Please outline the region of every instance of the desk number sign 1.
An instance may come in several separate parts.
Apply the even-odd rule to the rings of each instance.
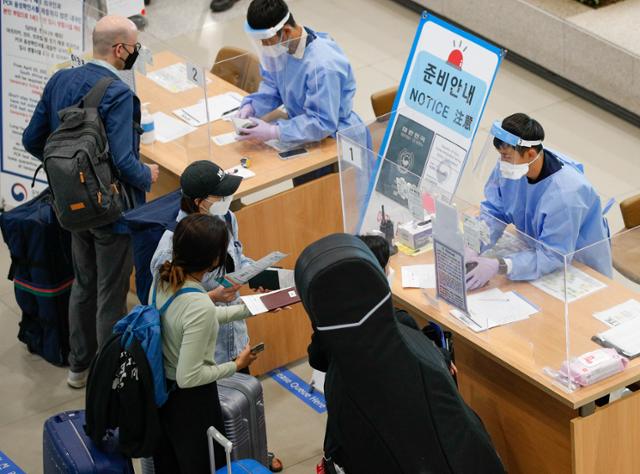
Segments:
[[[204,71],[202,67],[189,63],[187,65],[187,79],[191,82],[203,88],[205,84]]]

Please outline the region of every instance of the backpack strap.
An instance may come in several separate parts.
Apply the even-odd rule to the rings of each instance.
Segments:
[[[196,288],[188,287],[186,288],[182,288],[175,293],[166,301],[162,307],[158,310],[161,316],[165,312],[174,300],[174,299],[183,294],[190,293],[204,293],[204,291]],[[155,307],[155,300],[154,305]]]
[[[83,107],[86,108],[98,108],[106,91],[109,86],[115,79],[111,77],[105,76],[100,79],[82,99]]]

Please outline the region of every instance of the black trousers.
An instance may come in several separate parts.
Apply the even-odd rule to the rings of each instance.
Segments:
[[[157,446],[153,459],[156,474],[210,474],[209,451],[206,431],[211,426],[216,427],[221,433],[225,434],[221,409],[218,396],[217,384],[214,382],[209,384],[191,388],[175,388],[170,392],[168,400],[160,409],[159,413],[163,432],[163,436]],[[226,459],[224,450],[219,444],[214,442],[216,469],[226,466]]]

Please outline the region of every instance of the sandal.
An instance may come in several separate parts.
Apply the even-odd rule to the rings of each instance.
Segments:
[[[284,466],[281,460],[275,456],[273,452],[269,452],[268,454],[269,466],[269,470],[276,473],[282,471]]]

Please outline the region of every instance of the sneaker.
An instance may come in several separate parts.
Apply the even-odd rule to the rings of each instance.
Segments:
[[[212,0],[210,4],[210,10],[213,12],[221,12],[225,11],[229,9],[235,4],[237,0]]]
[[[85,387],[87,383],[88,369],[80,372],[74,372],[69,369],[67,379],[67,384],[71,387],[75,389],[80,389]]]

